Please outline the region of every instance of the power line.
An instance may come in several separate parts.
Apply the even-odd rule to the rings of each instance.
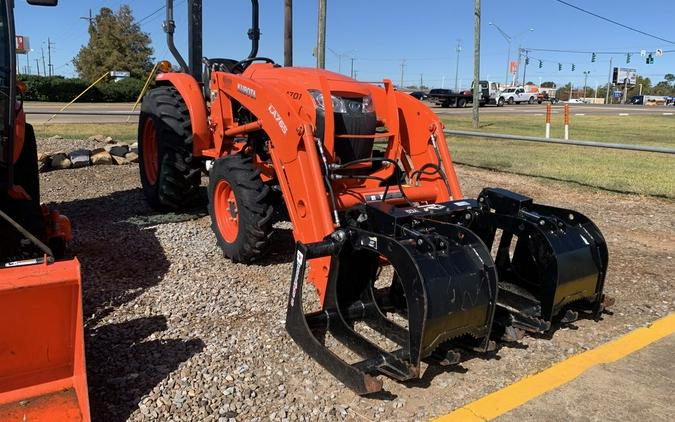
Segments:
[[[529,51],[551,52],[560,53],[585,54],[597,54],[610,55],[633,54],[640,54],[642,51],[591,51],[577,50],[555,49],[531,48],[523,48]],[[668,53],[675,52],[675,50],[663,50],[663,53]]]
[[[558,2],[595,17],[606,21],[629,30],[639,33],[646,36],[666,42],[671,44],[675,44],[675,42],[660,37],[640,30],[618,22],[613,20],[589,11],[567,2],[563,0],[555,0]]]

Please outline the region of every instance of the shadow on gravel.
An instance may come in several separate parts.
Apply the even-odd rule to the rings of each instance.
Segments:
[[[178,339],[145,339],[153,334],[166,330],[167,326],[166,318],[161,316],[134,319],[121,323],[103,325],[95,329],[89,330],[87,349],[87,367],[91,407],[93,420],[116,422],[126,421],[139,406],[140,399],[147,394],[172,371],[176,370],[181,363],[186,361],[205,347],[204,343],[198,339],[185,341]]]
[[[149,207],[140,189],[131,189],[100,197],[60,203],[54,207],[72,220],[74,236],[69,252],[80,259],[83,284],[83,316],[85,323],[85,349],[93,421],[124,421],[138,407],[140,398],[151,391],[155,386],[180,364],[204,348],[204,343],[198,339],[143,340],[154,333],[167,329],[165,316],[153,316],[134,319],[121,323],[104,321],[111,313],[138,297],[147,289],[158,284],[170,266],[152,225],[198,218],[204,214],[204,208],[185,214],[158,214]]]

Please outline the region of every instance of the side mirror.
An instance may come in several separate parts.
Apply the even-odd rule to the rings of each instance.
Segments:
[[[28,4],[32,5],[43,6],[55,6],[58,4],[58,0],[27,0]]]

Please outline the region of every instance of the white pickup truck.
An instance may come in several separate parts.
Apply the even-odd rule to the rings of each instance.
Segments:
[[[500,102],[502,101],[509,104],[519,104],[525,102],[529,104],[534,104],[537,100],[537,92],[525,92],[525,88],[519,87],[517,88],[508,88],[504,90],[500,93],[500,97],[498,101]]]

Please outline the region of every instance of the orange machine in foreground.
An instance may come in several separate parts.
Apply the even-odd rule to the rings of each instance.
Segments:
[[[32,127],[26,124],[21,102],[17,100],[17,93],[23,90],[16,82],[13,7],[13,0],[0,0],[0,179],[0,421],[90,421],[84,354],[80,266],[77,259],[57,261],[63,253],[65,244],[71,237],[70,223],[67,218],[40,205],[35,133]],[[56,0],[28,0],[31,4],[56,5]]]

